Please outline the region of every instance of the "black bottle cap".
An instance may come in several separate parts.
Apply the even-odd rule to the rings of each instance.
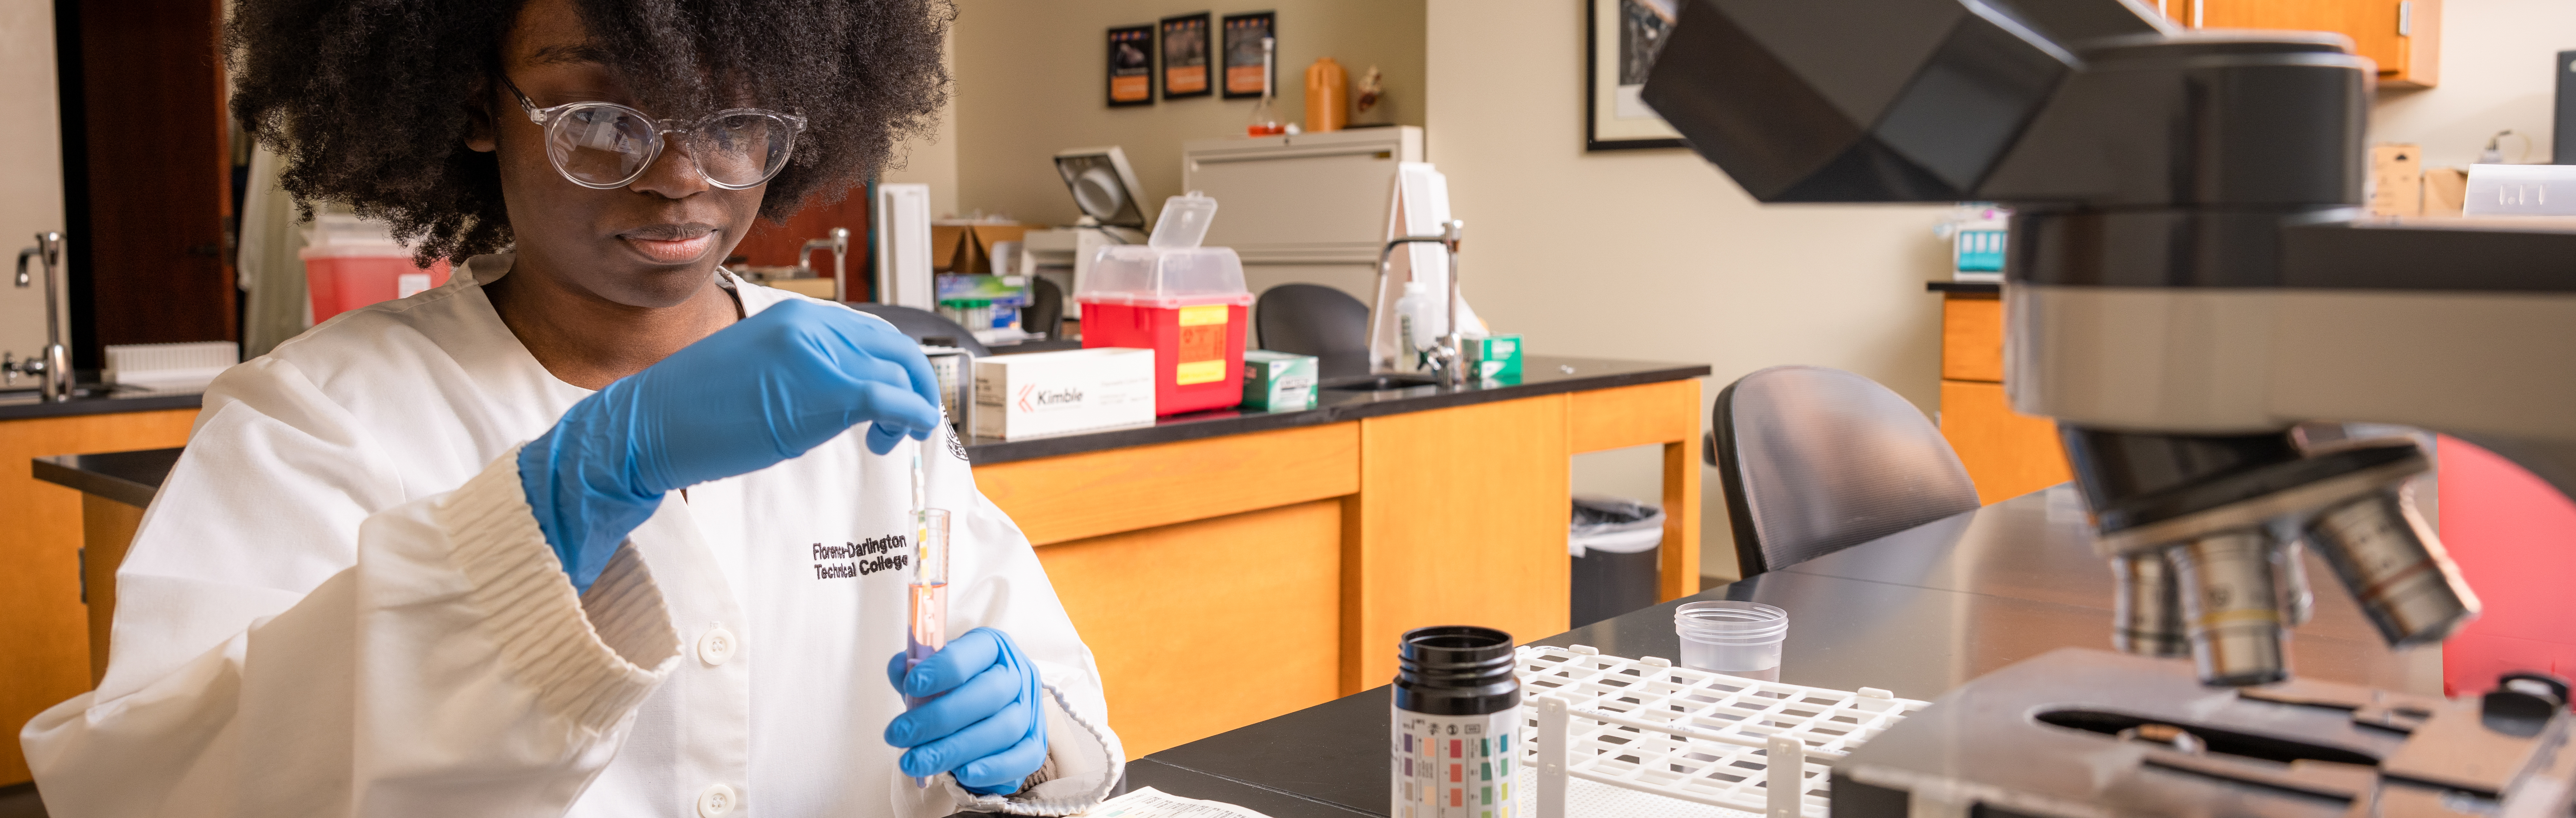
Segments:
[[[1520,686],[1514,673],[1516,662],[1512,636],[1500,630],[1475,626],[1432,626],[1406,632],[1400,643],[1399,673],[1394,684],[1396,709],[1433,715],[1483,715],[1509,710],[1520,703]]]

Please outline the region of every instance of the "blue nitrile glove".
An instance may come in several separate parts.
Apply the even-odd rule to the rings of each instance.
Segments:
[[[788,300],[743,319],[576,403],[551,429],[521,449],[518,464],[528,504],[577,590],[587,591],[623,540],[652,514],[668,491],[758,470],[804,453],[860,423],[874,422],[866,438],[871,451],[884,455],[905,435],[925,440],[941,421],[937,379],[917,343],[882,322],[841,307]]]
[[[903,774],[924,778],[949,771],[964,789],[985,795],[1011,793],[1045,762],[1047,750],[1040,678],[1035,664],[1025,658],[1003,631],[979,627],[953,640],[907,673],[904,653],[894,654],[887,671],[897,691],[910,697],[939,696],[892,719],[884,735],[890,745],[908,748],[898,764]]]

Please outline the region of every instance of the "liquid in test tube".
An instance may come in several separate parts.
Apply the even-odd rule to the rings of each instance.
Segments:
[[[913,574],[909,584],[909,609],[907,643],[907,670],[937,652],[945,643],[945,594],[947,578],[949,511],[940,509],[925,509],[915,513],[917,547]],[[927,699],[907,698],[907,706],[916,706]]]

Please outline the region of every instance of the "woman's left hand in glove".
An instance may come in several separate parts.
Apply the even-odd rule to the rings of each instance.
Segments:
[[[990,628],[974,628],[907,671],[904,653],[893,655],[887,673],[897,692],[916,700],[934,696],[893,719],[884,733],[889,745],[908,748],[898,763],[904,774],[921,778],[949,772],[963,788],[983,795],[1013,793],[1046,760],[1047,750],[1038,668],[1021,654],[1006,633]]]

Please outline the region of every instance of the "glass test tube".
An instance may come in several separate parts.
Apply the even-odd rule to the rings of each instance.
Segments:
[[[921,508],[921,482],[916,472],[914,521],[916,546],[912,574],[908,587],[908,601],[906,667],[907,672],[943,648],[946,641],[946,595],[950,515],[946,510]],[[905,695],[903,699],[908,709],[917,707],[938,696],[920,697]],[[931,779],[915,777],[916,788],[927,788]]]
[[[944,509],[925,509],[915,512],[916,538],[917,545],[909,588],[909,610],[907,634],[907,669],[928,658],[944,646],[946,640],[945,623],[946,616],[945,593],[947,577],[950,514]],[[917,706],[924,700],[906,696],[907,707]]]

